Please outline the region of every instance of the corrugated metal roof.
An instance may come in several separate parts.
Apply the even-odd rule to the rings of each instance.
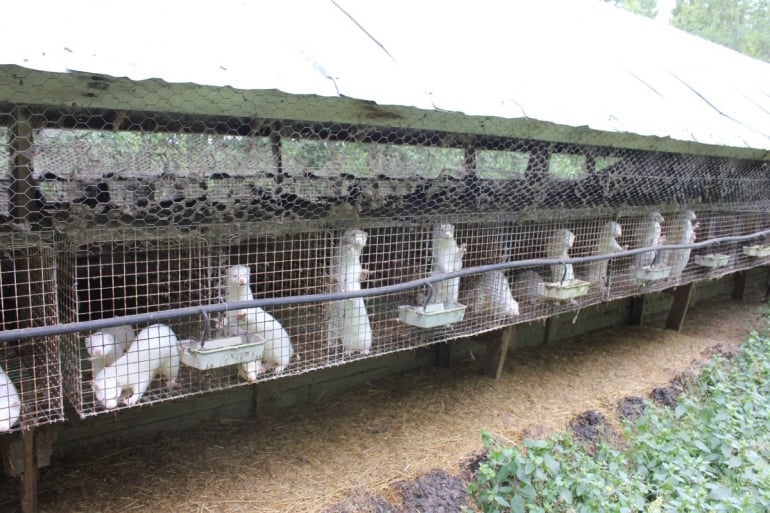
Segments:
[[[347,0],[269,2],[223,1],[212,3],[180,1],[80,2],[18,2],[4,8],[7,23],[0,37],[0,63],[53,72],[85,72],[137,80],[160,79],[169,83],[227,86],[246,91],[278,90],[286,93],[365,100],[384,106],[408,107],[412,119],[422,111],[428,121],[422,126],[440,125],[443,118],[430,113],[456,113],[494,120],[501,136],[510,133],[504,120],[529,128],[532,121],[545,122],[533,138],[555,127],[547,138],[555,140],[569,128],[581,131],[649,136],[704,145],[768,151],[770,147],[770,65],[648,19],[625,12],[597,0],[535,0],[456,2],[416,2],[412,1],[362,2]],[[0,80],[0,101],[14,99]],[[467,129],[480,125],[476,119]]]

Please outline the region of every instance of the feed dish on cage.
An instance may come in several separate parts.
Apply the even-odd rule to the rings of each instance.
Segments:
[[[180,341],[180,352],[181,362],[186,365],[201,370],[206,370],[244,363],[262,359],[265,343],[264,338],[254,333],[250,333],[247,335],[233,336],[209,340],[204,343],[203,347],[196,341],[186,340]]]
[[[572,279],[572,280],[552,282],[545,282],[537,289],[540,295],[548,299],[563,301],[586,295],[591,284],[590,282],[578,279]]]
[[[762,245],[751,245],[743,247],[743,253],[748,256],[755,257],[765,257],[770,256],[770,246]]]
[[[399,320],[407,324],[423,328],[431,328],[458,322],[462,320],[467,306],[456,302],[453,307],[446,307],[440,303],[426,305],[425,307],[421,306],[403,305],[399,306]]]
[[[706,255],[696,255],[694,260],[696,264],[705,267],[709,267],[713,268],[725,266],[729,263],[730,255],[722,254],[708,254]]]
[[[650,281],[665,279],[669,277],[671,270],[671,266],[662,266],[646,265],[636,269],[636,278],[641,280]]]

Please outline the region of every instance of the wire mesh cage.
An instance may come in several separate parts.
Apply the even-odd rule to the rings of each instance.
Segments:
[[[161,230],[100,229],[59,235],[57,245],[57,254],[60,283],[60,308],[62,319],[67,322],[90,321],[209,304],[211,289],[209,254],[205,241],[199,236],[166,228]],[[65,392],[81,417],[104,411],[106,404],[94,395],[93,383],[102,369],[113,364],[124,354],[135,353],[148,360],[147,352],[131,351],[139,334],[149,323],[142,325],[126,325],[113,328],[66,334],[62,336],[62,351]],[[189,315],[162,323],[172,330],[175,338],[200,340],[204,331],[203,318],[198,315]],[[176,381],[179,386],[168,389],[155,382],[141,398],[146,404],[185,394],[182,383],[202,382],[202,378],[181,373]],[[140,373],[132,368],[123,377],[135,387]],[[150,363],[142,360],[136,364],[140,367]],[[172,350],[178,352],[176,343]]]
[[[177,339],[186,341],[173,391],[154,381],[140,399],[145,403],[251,383],[476,334],[582,308],[592,304],[667,288],[769,263],[770,249],[763,238],[686,250],[665,247],[733,235],[748,235],[770,229],[770,165],[766,162],[392,127],[385,122],[366,125],[140,111],[3,106],[0,111],[9,143],[3,148],[11,165],[2,173],[10,191],[0,212],[21,231],[56,230],[61,319],[79,321],[252,299],[281,299],[271,306],[233,309],[210,319],[196,315],[168,322]],[[93,393],[94,362],[85,345],[89,332],[64,336],[64,379],[68,396],[82,416],[109,410]],[[417,280],[420,285],[360,298],[326,299],[291,305],[293,296],[396,287]],[[207,342],[213,354],[243,347],[245,361],[222,360],[210,367],[200,360]],[[528,266],[457,277],[443,275],[460,270],[531,260]],[[605,260],[572,264],[563,259],[607,255]],[[623,255],[625,249],[652,248],[638,255]],[[147,325],[132,325],[130,336],[134,336]]]
[[[57,337],[50,336],[14,341],[0,342],[0,433],[63,420],[63,407],[60,366]],[[0,311],[0,321],[3,331],[16,329],[49,326],[58,324],[56,277],[53,245],[49,240],[51,234],[13,233],[1,233],[0,240],[3,249],[0,255],[0,287],[2,307]]]

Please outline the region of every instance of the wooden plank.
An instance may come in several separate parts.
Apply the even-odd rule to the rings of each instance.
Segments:
[[[22,436],[24,452],[24,469],[21,484],[22,488],[21,499],[22,513],[37,513],[38,509],[37,500],[37,480],[38,474],[37,461],[37,457],[35,445],[36,430],[33,428],[22,430]]]
[[[694,289],[694,281],[685,285],[679,287],[675,290],[673,303],[670,310],[666,324],[666,329],[669,329],[677,331],[681,330]]]
[[[644,312],[645,304],[647,296],[643,294],[639,296],[634,296],[631,298],[628,325],[640,326],[643,324]]]
[[[508,347],[513,345],[515,338],[516,330],[516,326],[510,326],[503,329],[500,341],[496,343],[494,342],[489,343],[484,364],[484,374],[495,379],[499,379],[501,377],[504,364],[508,349]]]
[[[737,300],[743,300],[745,297],[746,288],[748,273],[747,271],[741,271],[736,273],[735,272],[734,281],[732,295],[732,299]]]

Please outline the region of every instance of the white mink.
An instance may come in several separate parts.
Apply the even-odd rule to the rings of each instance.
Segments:
[[[332,257],[331,271],[334,280],[335,292],[345,292],[361,290],[361,281],[368,276],[368,271],[364,270],[360,261],[360,256],[367,241],[367,233],[360,230],[349,230],[343,234],[337,247]]]
[[[431,276],[437,276],[462,269],[462,259],[467,250],[466,244],[458,245],[454,237],[454,226],[450,224],[439,224],[434,226],[433,233]],[[458,300],[460,279],[456,277],[434,283],[434,292],[433,303],[443,303],[445,307],[454,307]]]
[[[541,296],[543,280],[542,276],[533,270],[527,270],[516,276],[517,289],[523,302],[528,304],[536,302]]]
[[[332,310],[330,319],[329,336],[329,346],[335,346],[340,340],[345,356],[354,353],[359,353],[366,355],[370,353],[372,344],[372,330],[365,303],[363,298],[353,298],[334,302],[330,305]]]
[[[519,307],[518,303],[514,298],[507,278],[504,272],[498,270],[485,273],[480,276],[475,292],[474,303],[474,311],[481,312],[490,308],[493,314],[507,317],[511,317],[519,315]]]
[[[129,325],[121,325],[103,329],[93,333],[84,339],[85,346],[90,356],[93,377],[105,367],[110,365],[123,355],[134,339],[135,335],[133,327]]]
[[[548,259],[567,259],[569,250],[573,246],[575,239],[574,233],[566,229],[560,229],[553,232],[546,244],[545,252]],[[561,264],[550,265],[551,277],[552,282],[570,281],[575,278],[572,264],[561,265]]]
[[[662,232],[662,224],[665,218],[658,212],[654,211],[649,213],[649,218],[644,227],[641,245],[644,247],[653,247],[661,245],[663,241]],[[635,256],[635,265],[637,268],[650,267],[654,262],[658,263],[656,260],[657,251],[649,251]]]
[[[105,367],[95,376],[92,385],[96,400],[107,409],[114,409],[125,392],[129,395],[122,401],[128,406],[138,403],[155,376],[167,377],[167,388],[175,388],[180,364],[178,342],[175,334],[167,325],[156,324],[147,327],[140,331],[126,353],[109,366]]]
[[[250,308],[228,311],[224,323],[226,335],[236,336],[245,333],[256,333],[265,339],[265,345],[261,359],[240,364],[239,374],[249,381],[253,381],[268,368],[273,368],[275,374],[281,373],[289,363],[294,351],[287,332],[273,316],[259,307]],[[254,299],[250,286],[250,267],[236,264],[228,269],[227,288],[227,302],[246,301]]]
[[[687,244],[695,241],[695,230],[697,229],[696,216],[693,211],[687,210],[678,224],[675,231],[675,237],[671,244]],[[677,249],[668,251],[668,263],[671,267],[670,277],[675,278],[679,278],[687,265],[691,253],[691,249]]]
[[[262,359],[241,364],[239,372],[245,379],[252,382],[267,369],[273,369],[274,374],[281,374],[289,364],[294,352],[288,333],[274,317],[259,307],[245,309],[245,318],[239,322],[239,329],[249,333],[255,333],[263,337],[265,341]]]
[[[344,353],[348,355],[355,352],[359,352],[365,355],[370,353],[372,342],[372,332],[364,298],[353,298],[334,302],[329,305],[330,311],[327,329],[327,343],[331,348],[341,341]],[[367,240],[367,234],[360,230],[352,230],[344,233],[332,258],[332,266],[331,270],[334,281],[334,292],[345,292],[361,290],[361,281],[369,274],[361,267],[360,256]]]
[[[21,411],[21,401],[17,391],[11,379],[0,366],[0,432],[6,432],[10,430],[19,419]]]
[[[227,272],[227,293],[226,302],[245,301],[249,301],[254,299],[253,294],[250,288],[250,267],[241,265],[230,266]],[[240,335],[238,325],[240,321],[245,319],[246,309],[228,311],[224,320],[225,330],[229,335]]]
[[[610,254],[622,251],[624,248],[615,240],[622,235],[621,225],[613,221],[608,221],[603,227],[598,240],[593,250],[593,255],[601,255]],[[588,281],[593,283],[597,282],[604,283],[607,278],[607,274],[608,260],[601,260],[590,262],[588,266]]]

